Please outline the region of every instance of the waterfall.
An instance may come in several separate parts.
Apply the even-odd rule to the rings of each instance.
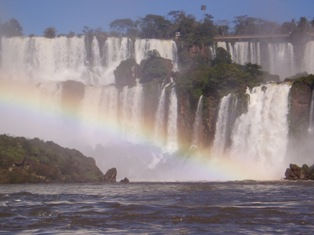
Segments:
[[[166,88],[171,84],[166,84],[163,88],[162,86],[161,95],[160,93],[157,109],[155,115],[154,137],[155,142],[156,141],[160,141],[162,145],[163,144],[164,144],[165,133],[165,129],[166,113]]]
[[[141,84],[137,84],[137,85],[131,88],[127,87],[127,86],[123,88],[122,94],[121,107],[121,115],[120,119],[123,130],[128,136],[129,140],[132,142],[136,143],[137,139],[140,135],[142,122],[143,118],[142,117],[142,110],[143,104],[142,106],[143,98],[143,88]]]
[[[216,124],[216,128],[213,145],[213,149],[212,151],[213,155],[217,156],[221,156],[225,151],[230,141],[230,136],[233,124],[234,121],[236,117],[237,105],[237,97],[231,94],[228,94],[221,99],[219,106],[219,110]]]
[[[176,42],[169,40],[116,38],[109,37],[102,41],[95,37],[87,38],[83,36],[70,38],[61,36],[52,39],[41,37],[25,37],[1,38],[0,70],[2,79],[17,80],[40,84],[42,90],[46,83],[62,87],[59,82],[71,80],[81,82],[85,92],[75,104],[81,107],[72,108],[72,101],[76,99],[70,95],[66,95],[70,102],[66,101],[66,107],[81,118],[96,122],[104,122],[104,127],[109,125],[120,130],[130,142],[134,142],[138,139],[145,124],[143,115],[144,101],[144,86],[138,82],[134,87],[128,87],[116,88],[115,83],[114,71],[122,61],[133,57],[139,65],[150,50],[157,50],[161,57],[171,60],[176,71],[178,67]],[[170,149],[175,149],[177,145],[176,132],[177,101],[174,89],[166,91],[170,84],[162,89],[156,116],[156,121],[153,133],[159,139],[164,138],[164,144]],[[93,135],[98,136],[98,130],[89,130],[86,136],[91,139]],[[62,105],[60,99],[55,106]]]
[[[133,56],[138,64],[145,58],[148,51],[153,50],[157,50],[161,57],[172,60],[174,66],[174,70],[177,70],[177,53],[176,42],[169,40],[145,39],[135,39],[135,49],[132,44],[132,40],[128,38],[119,38],[109,37],[101,44],[94,36],[91,40],[91,46],[86,46],[87,41],[83,35],[82,37],[57,37],[52,39],[41,37],[23,37],[1,38],[1,73],[5,75],[8,79],[22,79],[41,81],[59,81],[74,80],[93,85],[109,85],[115,82],[114,75],[114,71],[121,62]]]
[[[192,138],[192,145],[190,146],[196,147],[200,145],[200,140],[202,128],[202,118],[203,100],[203,96],[202,94],[199,98],[196,111],[193,125]]]
[[[302,72],[304,71],[311,74],[314,74],[314,41],[311,41],[307,42],[305,47],[305,51],[302,62]]]
[[[289,77],[296,74],[297,72],[295,65],[294,49],[292,44],[290,43],[268,43],[267,46],[268,51],[268,55],[267,62],[268,60],[268,65],[267,69],[270,73],[279,75],[282,79]]]
[[[85,64],[86,54],[84,43],[84,38],[73,38],[59,37],[54,39],[50,39],[39,37],[35,37],[23,38],[18,37],[14,38],[2,38],[1,69],[2,73],[9,79],[20,79],[22,78],[30,80],[50,81],[80,80],[85,81],[87,72],[88,72]]]
[[[260,43],[258,42],[236,42],[232,43],[228,42],[218,42],[216,47],[221,47],[228,51],[231,55],[231,59],[236,63],[244,65],[248,63],[259,64],[261,63]]]
[[[174,85],[171,89],[171,91],[169,97],[169,105],[167,123],[167,138],[166,147],[167,151],[171,153],[176,151],[177,149],[178,151],[178,142],[177,119],[178,112],[177,107],[177,97],[175,88]]]
[[[251,90],[247,89],[246,93],[249,97],[248,111],[238,117],[234,125],[231,138],[232,139],[231,152],[232,157],[240,160],[253,162],[256,164],[266,164],[273,167],[280,166],[285,157],[288,140],[288,98],[291,84],[284,83],[282,84],[268,84],[255,87]]]
[[[132,54],[131,49],[131,45],[132,43],[130,39],[126,38],[118,38],[111,37],[107,38],[103,48],[101,48],[103,56],[102,58],[102,62],[103,63],[99,64],[98,70],[100,71],[101,80],[106,82],[102,82],[102,84],[110,84],[115,83],[114,71],[121,62],[126,59],[131,58]]]
[[[115,125],[117,121],[118,120],[119,120],[118,116],[119,104],[119,92],[117,88],[116,90],[116,87],[112,85],[108,86],[106,86],[102,88],[100,101],[99,104],[99,109],[101,110],[105,110],[105,113],[101,113],[101,119],[102,117],[105,121],[105,122],[111,125]]]
[[[296,63],[296,59],[294,53],[294,49],[293,45],[289,42],[270,42],[266,43],[266,49],[261,53],[262,49],[261,48],[262,46],[260,42],[248,42],[218,42],[216,47],[222,47],[230,53],[232,61],[239,64],[244,65],[248,63],[256,64],[261,65],[263,69],[273,74],[279,75],[281,80],[294,75],[303,69],[297,68]],[[305,54],[306,58],[305,62],[306,61],[313,61],[311,50],[306,50]],[[313,66],[307,64],[305,71],[313,71]],[[309,49],[311,47],[310,43],[307,43]]]

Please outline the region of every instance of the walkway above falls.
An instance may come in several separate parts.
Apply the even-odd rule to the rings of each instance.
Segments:
[[[252,40],[256,41],[267,40],[289,40],[291,34],[289,33],[287,34],[271,34],[253,35],[234,35],[218,36],[214,37],[214,41],[248,41]],[[307,37],[308,36],[313,39],[314,39],[314,34],[312,33],[307,33]]]

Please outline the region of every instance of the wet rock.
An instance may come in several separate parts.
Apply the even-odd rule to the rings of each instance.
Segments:
[[[310,168],[309,166],[305,164],[301,167],[295,164],[290,164],[289,168],[286,169],[285,175],[285,179],[290,180],[314,180],[314,166],[313,164]]]
[[[129,179],[125,177],[125,178],[120,181],[120,183],[126,183],[124,184],[130,183]]]
[[[116,168],[112,168],[108,170],[104,176],[104,182],[107,183],[116,183],[117,170]]]
[[[305,133],[307,133],[308,126],[308,119],[310,107],[311,98],[312,94],[312,90],[308,83],[301,80],[302,81],[296,81],[294,82],[290,91],[290,96],[289,125],[289,132],[291,136],[296,138],[297,139],[304,136]]]
[[[302,177],[300,177],[301,175],[301,167],[300,167],[295,164],[290,164],[290,168],[294,175],[299,179]]]
[[[285,179],[290,180],[296,180],[297,178],[297,177],[290,168],[287,168],[285,174]]]
[[[309,169],[308,165],[304,164],[301,169],[300,179],[305,179],[309,178]]]

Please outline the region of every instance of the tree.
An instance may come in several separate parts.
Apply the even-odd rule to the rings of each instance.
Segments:
[[[220,47],[219,46],[216,50],[216,54],[215,58],[212,62],[213,65],[222,64],[231,64],[232,62],[231,56],[230,55],[224,48]]]
[[[183,42],[185,42],[186,46],[189,46],[194,44],[195,38],[194,32],[198,24],[194,16],[190,15],[186,15],[183,11],[172,11],[168,13],[168,15],[172,23],[171,28],[171,35],[174,35],[175,32],[180,32],[180,37]]]
[[[281,33],[291,33],[295,31],[297,26],[295,21],[294,19],[289,22],[284,22],[281,26]]]
[[[1,34],[8,37],[21,36],[23,35],[23,31],[22,27],[19,22],[15,19],[13,18],[6,22],[1,25]]]
[[[49,27],[45,29],[44,32],[44,36],[48,38],[52,38],[56,37],[56,29],[53,27]]]
[[[277,23],[257,18],[251,17],[250,17],[246,15],[242,16],[236,16],[234,22],[235,26],[235,34],[245,35],[246,34],[268,34],[275,33],[280,30],[279,29],[279,25]]]
[[[138,32],[137,27],[137,23],[130,19],[126,18],[122,19],[118,19],[111,22],[110,25],[111,30],[120,34],[121,35],[132,36],[136,36]]]
[[[69,38],[75,37],[76,33],[75,35],[75,32],[71,31],[67,34],[68,39]]]
[[[310,24],[306,17],[301,17],[297,25],[297,30],[301,33],[308,32],[310,28]]]
[[[139,23],[139,27],[141,31],[141,36],[145,38],[169,38],[172,36],[170,32],[171,32],[171,22],[162,16],[150,14],[148,15],[147,15],[138,22]]]

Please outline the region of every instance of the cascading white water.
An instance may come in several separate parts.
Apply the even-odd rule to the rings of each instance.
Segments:
[[[196,147],[199,145],[200,141],[201,133],[200,133],[202,129],[202,121],[203,99],[203,95],[201,95],[198,101],[197,107],[196,111],[193,125],[192,138],[192,147]]]
[[[29,37],[21,38],[18,37],[14,38],[2,38],[1,41],[1,72],[9,79],[22,79],[45,81],[84,80],[84,76],[87,75],[87,69],[85,65],[86,56],[84,38],[77,37],[73,38],[59,37],[54,39],[50,39],[39,37]]]
[[[241,64],[243,65],[248,63],[259,64],[261,63],[260,42],[236,42],[232,43],[228,42],[217,42],[217,47],[221,47],[228,51],[231,55],[231,59],[236,63]]]
[[[176,44],[174,41],[170,40],[166,40],[148,39],[137,39],[135,42],[135,58],[137,63],[140,64],[141,61],[146,58],[148,51],[156,50],[159,52],[160,56],[164,58],[169,59],[173,62],[173,69],[176,71],[178,69],[177,58],[177,49]]]
[[[102,110],[106,110],[106,113],[103,114],[102,118],[105,119],[105,122],[111,124],[115,124],[118,119],[115,119],[118,117],[119,101],[119,92],[114,85],[109,85],[111,86],[106,86],[102,88],[102,91],[99,105],[99,109]]]
[[[232,127],[229,126],[229,112],[232,99],[232,94],[228,94],[228,95],[223,97],[220,102],[219,106],[219,110],[216,124],[216,128],[214,140],[213,144],[213,148],[212,152],[214,156],[221,156],[224,152],[226,148],[227,144],[227,137],[228,129]]]
[[[300,71],[303,71],[302,68],[297,68],[296,63],[296,59],[294,55],[294,49],[293,45],[289,42],[272,42],[266,43],[266,51],[263,53],[261,53],[261,43],[257,42],[248,42],[218,42],[216,47],[222,47],[230,53],[231,57],[234,62],[239,64],[244,65],[248,63],[257,64],[261,65],[263,69],[273,74],[279,75],[282,80],[286,78],[294,75]],[[311,50],[305,52],[306,54],[306,61],[314,61],[311,55],[307,55]],[[311,65],[307,65],[304,71],[313,71]],[[308,44],[309,49],[310,48],[310,44]]]
[[[177,97],[175,87],[173,86],[170,93],[169,98],[168,118],[167,119],[167,132],[166,147],[167,151],[171,153],[177,151],[178,149],[178,139],[177,120],[178,116],[177,118],[178,113],[177,108]]]
[[[166,89],[169,85],[170,84],[166,84],[161,90],[161,94],[160,94],[158,103],[157,110],[155,114],[155,118],[154,135],[154,139],[157,141],[161,141],[161,144],[164,144],[165,132],[164,134],[165,129],[166,117]]]
[[[232,142],[230,154],[234,159],[238,159],[244,162],[252,162],[257,165],[263,165],[272,166],[272,169],[277,169],[281,167],[285,158],[288,141],[288,98],[291,85],[287,83],[281,84],[268,84],[255,87],[251,90],[247,89],[247,94],[249,97],[248,111],[239,116],[235,122],[232,134]]]
[[[268,54],[268,65],[269,65],[267,69],[270,73],[279,75],[282,79],[283,79],[296,74],[298,72],[297,71],[295,67],[295,61],[293,45],[290,43],[269,43],[267,44]]]
[[[115,117],[118,121],[120,116],[120,122],[123,130],[128,137],[129,141],[136,143],[138,135],[141,130],[141,126],[143,117],[142,118],[143,98],[143,89],[142,85],[138,83],[136,86],[130,88],[126,86],[122,90],[120,103],[121,111],[119,117]]]
[[[75,80],[90,84],[99,84],[106,85],[114,83],[114,71],[121,61],[128,59],[135,54],[135,58],[138,65],[145,58],[148,51],[153,50],[157,50],[162,57],[172,60],[174,65],[174,70],[177,70],[177,50],[175,42],[170,40],[142,39],[136,39],[134,53],[131,39],[127,38],[120,38],[108,37],[101,47],[98,41],[95,37],[91,39],[91,51],[87,51],[86,41],[86,37],[59,37],[52,39],[41,37],[17,37],[15,38],[1,38],[1,71],[10,78],[26,78],[30,80],[49,81],[56,81]]]
[[[314,41],[308,41],[305,46],[305,50],[302,62],[302,72],[304,71],[311,74],[314,74]]]
[[[50,82],[56,84],[60,81],[72,80],[81,82],[85,84],[85,93],[80,104],[81,104],[79,115],[83,118],[93,116],[95,122],[100,119],[111,125],[115,126],[128,135],[128,140],[133,141],[139,135],[139,131],[143,128],[143,102],[145,99],[142,85],[138,83],[133,87],[116,88],[115,83],[114,71],[121,62],[134,56],[138,64],[142,61],[150,50],[157,50],[162,57],[172,60],[175,71],[177,68],[177,50],[175,42],[170,40],[142,39],[135,39],[134,46],[132,40],[128,38],[120,38],[108,37],[105,41],[100,41],[95,37],[89,38],[83,37],[57,37],[53,39],[41,37],[29,37],[1,38],[0,70],[3,78],[27,81],[32,81],[43,84]],[[170,136],[163,134],[167,139],[168,146],[174,146],[176,141],[174,136],[177,131],[174,122],[175,111],[176,99],[174,88],[169,96],[163,91],[160,98],[160,107],[155,116],[164,117],[163,124],[158,124],[162,118],[156,118],[156,126],[161,125],[165,126],[164,131],[168,122]],[[95,131],[94,130],[88,135],[92,136]],[[171,107],[168,113],[168,103]],[[164,116],[169,113],[169,117]]]

